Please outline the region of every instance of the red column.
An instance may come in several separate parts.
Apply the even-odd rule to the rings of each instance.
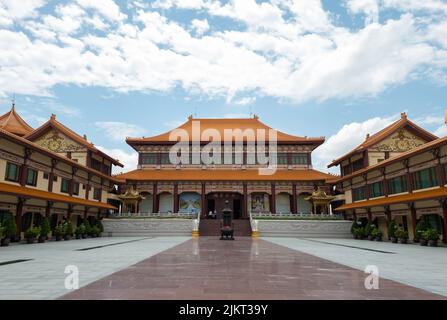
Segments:
[[[410,206],[410,216],[412,224],[412,229],[414,237],[415,239],[416,237],[416,225],[417,221],[416,210],[414,203],[411,203]]]
[[[202,218],[206,218],[206,186],[205,182],[202,182],[201,187],[201,212]]]
[[[442,227],[443,235],[443,242],[446,243],[447,243],[447,201],[445,200],[443,201],[442,202],[442,209],[443,217],[442,215],[443,225],[443,229]]]
[[[178,187],[178,183],[174,183],[174,190],[173,194],[174,200],[174,206],[173,211],[174,213],[178,213],[179,209],[179,202]]]
[[[276,192],[275,183],[272,183],[271,186],[271,197],[270,208],[271,213],[276,213]]]
[[[297,214],[297,188],[296,183],[293,183],[292,186],[292,204],[291,209],[293,214]]]
[[[243,184],[243,218],[247,218],[249,217],[248,206],[248,189],[247,184],[245,181]]]
[[[371,210],[369,207],[367,210],[367,215],[369,223],[370,222],[372,222],[372,215]]]
[[[158,203],[157,199],[158,201],[157,188],[157,182],[154,182],[153,187],[153,213],[157,213],[158,211]]]
[[[25,201],[26,200],[22,198],[18,198],[18,203],[16,209],[16,214],[15,218],[16,220],[17,230],[16,235],[19,240],[22,230],[22,225],[21,221],[22,221],[23,208]]]

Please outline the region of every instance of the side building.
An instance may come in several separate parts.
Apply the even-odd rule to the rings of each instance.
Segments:
[[[11,110],[0,118],[0,224],[10,215],[15,217],[19,236],[30,227],[39,225],[42,217],[49,217],[53,229],[62,219],[69,219],[75,227],[84,218],[96,219],[111,210],[117,210],[116,201],[116,185],[120,182],[110,174],[113,165],[121,165],[117,160],[113,159],[96,149],[93,145],[58,122],[54,116],[40,128],[35,130],[28,125],[17,113],[14,106]],[[54,143],[45,138],[44,133],[49,134],[54,138]],[[92,159],[97,160],[102,166],[94,165]]]
[[[387,239],[388,235],[388,225],[393,220],[401,227],[409,233],[409,238],[413,240],[416,235],[415,229],[418,222],[422,220],[438,231],[444,241],[447,241],[447,190],[446,186],[447,168],[447,138],[438,138],[407,119],[406,115],[402,114],[402,118],[376,134],[367,138],[363,144],[351,152],[330,164],[330,166],[340,164],[342,176],[334,181],[337,190],[344,192],[344,204],[336,209],[354,220],[369,221],[377,225]]]

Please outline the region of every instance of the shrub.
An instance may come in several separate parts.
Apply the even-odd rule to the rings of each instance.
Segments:
[[[375,226],[370,222],[368,222],[364,229],[364,233],[366,237],[367,236],[371,235],[372,228],[374,228],[371,226]]]
[[[45,237],[48,236],[48,235],[51,230],[49,222],[47,218],[45,217],[42,221],[41,226],[40,235]]]
[[[388,235],[390,238],[394,238],[396,237],[395,233],[398,227],[397,226],[396,222],[393,220],[392,220],[389,225],[388,228]]]
[[[374,237],[380,237],[382,236],[382,232],[374,225],[372,226],[374,226],[371,230],[371,235]]]
[[[41,230],[39,227],[31,227],[25,232],[24,237],[28,239],[35,238],[40,234]]]
[[[93,226],[92,228],[91,226],[91,230],[90,235],[99,235],[100,230],[99,229],[97,226]]]
[[[431,240],[435,241],[439,239],[439,234],[437,230],[435,229],[430,228],[426,230],[422,233],[422,238],[428,241]]]
[[[416,225],[415,229],[416,237],[421,238],[423,238],[423,233],[427,230],[429,229],[429,225],[427,223],[424,218],[421,218],[419,222]]]
[[[85,226],[84,224],[80,224],[76,229],[75,233],[77,234],[75,235],[81,235],[86,233],[85,230]]]
[[[65,230],[65,234],[66,236],[70,236],[70,238],[73,234],[73,226],[71,222],[67,222],[69,223],[66,223]]]
[[[10,217],[6,219],[5,224],[5,236],[9,238],[16,235],[17,230],[17,226],[14,218],[12,217]]]
[[[2,240],[6,235],[6,227],[3,227],[0,223],[0,240]]]
[[[91,227],[89,221],[86,219],[84,219],[84,223],[83,223],[85,227],[85,234],[86,234],[90,235],[91,233]]]
[[[104,228],[102,223],[103,222],[99,221],[97,223],[98,230],[99,228],[99,233],[103,233],[104,232]]]
[[[397,237],[399,239],[408,239],[408,232],[403,229],[404,228],[398,228],[395,232],[395,237]]]
[[[59,225],[54,229],[54,233],[56,235],[54,236],[61,237],[65,235],[65,229],[64,225]]]

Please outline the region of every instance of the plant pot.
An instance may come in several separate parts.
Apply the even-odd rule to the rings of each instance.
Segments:
[[[62,236],[56,236],[56,241],[60,241],[64,238]]]
[[[381,236],[377,236],[377,238],[376,236],[374,240],[380,242],[382,241],[382,237]]]
[[[403,239],[399,239],[399,243],[403,244],[407,244],[407,239],[401,238]]]
[[[423,246],[427,246],[427,240],[423,239],[420,239],[420,245]]]
[[[82,234],[82,239],[85,239],[89,236],[87,234]]]
[[[414,238],[413,241],[415,243],[419,243],[420,239],[418,238]]]
[[[67,235],[65,237],[64,235],[64,240],[67,241],[69,241],[71,238],[71,236]]]
[[[36,240],[35,237],[29,237],[31,238],[26,238],[26,243],[29,244],[33,244],[35,241]]]
[[[96,234],[92,234],[91,236],[92,238],[96,238]]]
[[[353,239],[358,239],[358,236],[357,235],[353,235]]]
[[[76,239],[78,239],[78,240],[82,238],[83,237],[79,234],[76,234]]]
[[[45,243],[46,239],[46,236],[39,236],[38,239],[38,243]]]
[[[1,245],[2,247],[6,247],[9,246],[10,240],[9,238],[5,238],[1,240]]]
[[[428,243],[429,246],[433,247],[437,247],[438,245],[438,240],[429,240]]]
[[[394,237],[391,237],[390,239],[392,243],[398,243],[398,239]]]
[[[371,235],[368,235],[368,240],[373,241],[374,239],[375,238]]]

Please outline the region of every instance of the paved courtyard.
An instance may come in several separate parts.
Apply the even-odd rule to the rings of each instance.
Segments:
[[[187,237],[159,237],[155,238],[103,238],[30,245],[16,245],[6,248],[0,248],[0,299],[230,299],[445,299],[447,295],[447,276],[444,270],[447,262],[447,248],[424,248],[414,245],[402,245],[345,239],[301,239],[279,238],[254,239],[241,237],[233,241],[220,241],[213,237],[194,239]],[[365,290],[364,285],[366,265],[377,265],[381,276],[378,290]],[[80,290],[67,290],[64,286],[66,265],[76,265],[79,269]]]

